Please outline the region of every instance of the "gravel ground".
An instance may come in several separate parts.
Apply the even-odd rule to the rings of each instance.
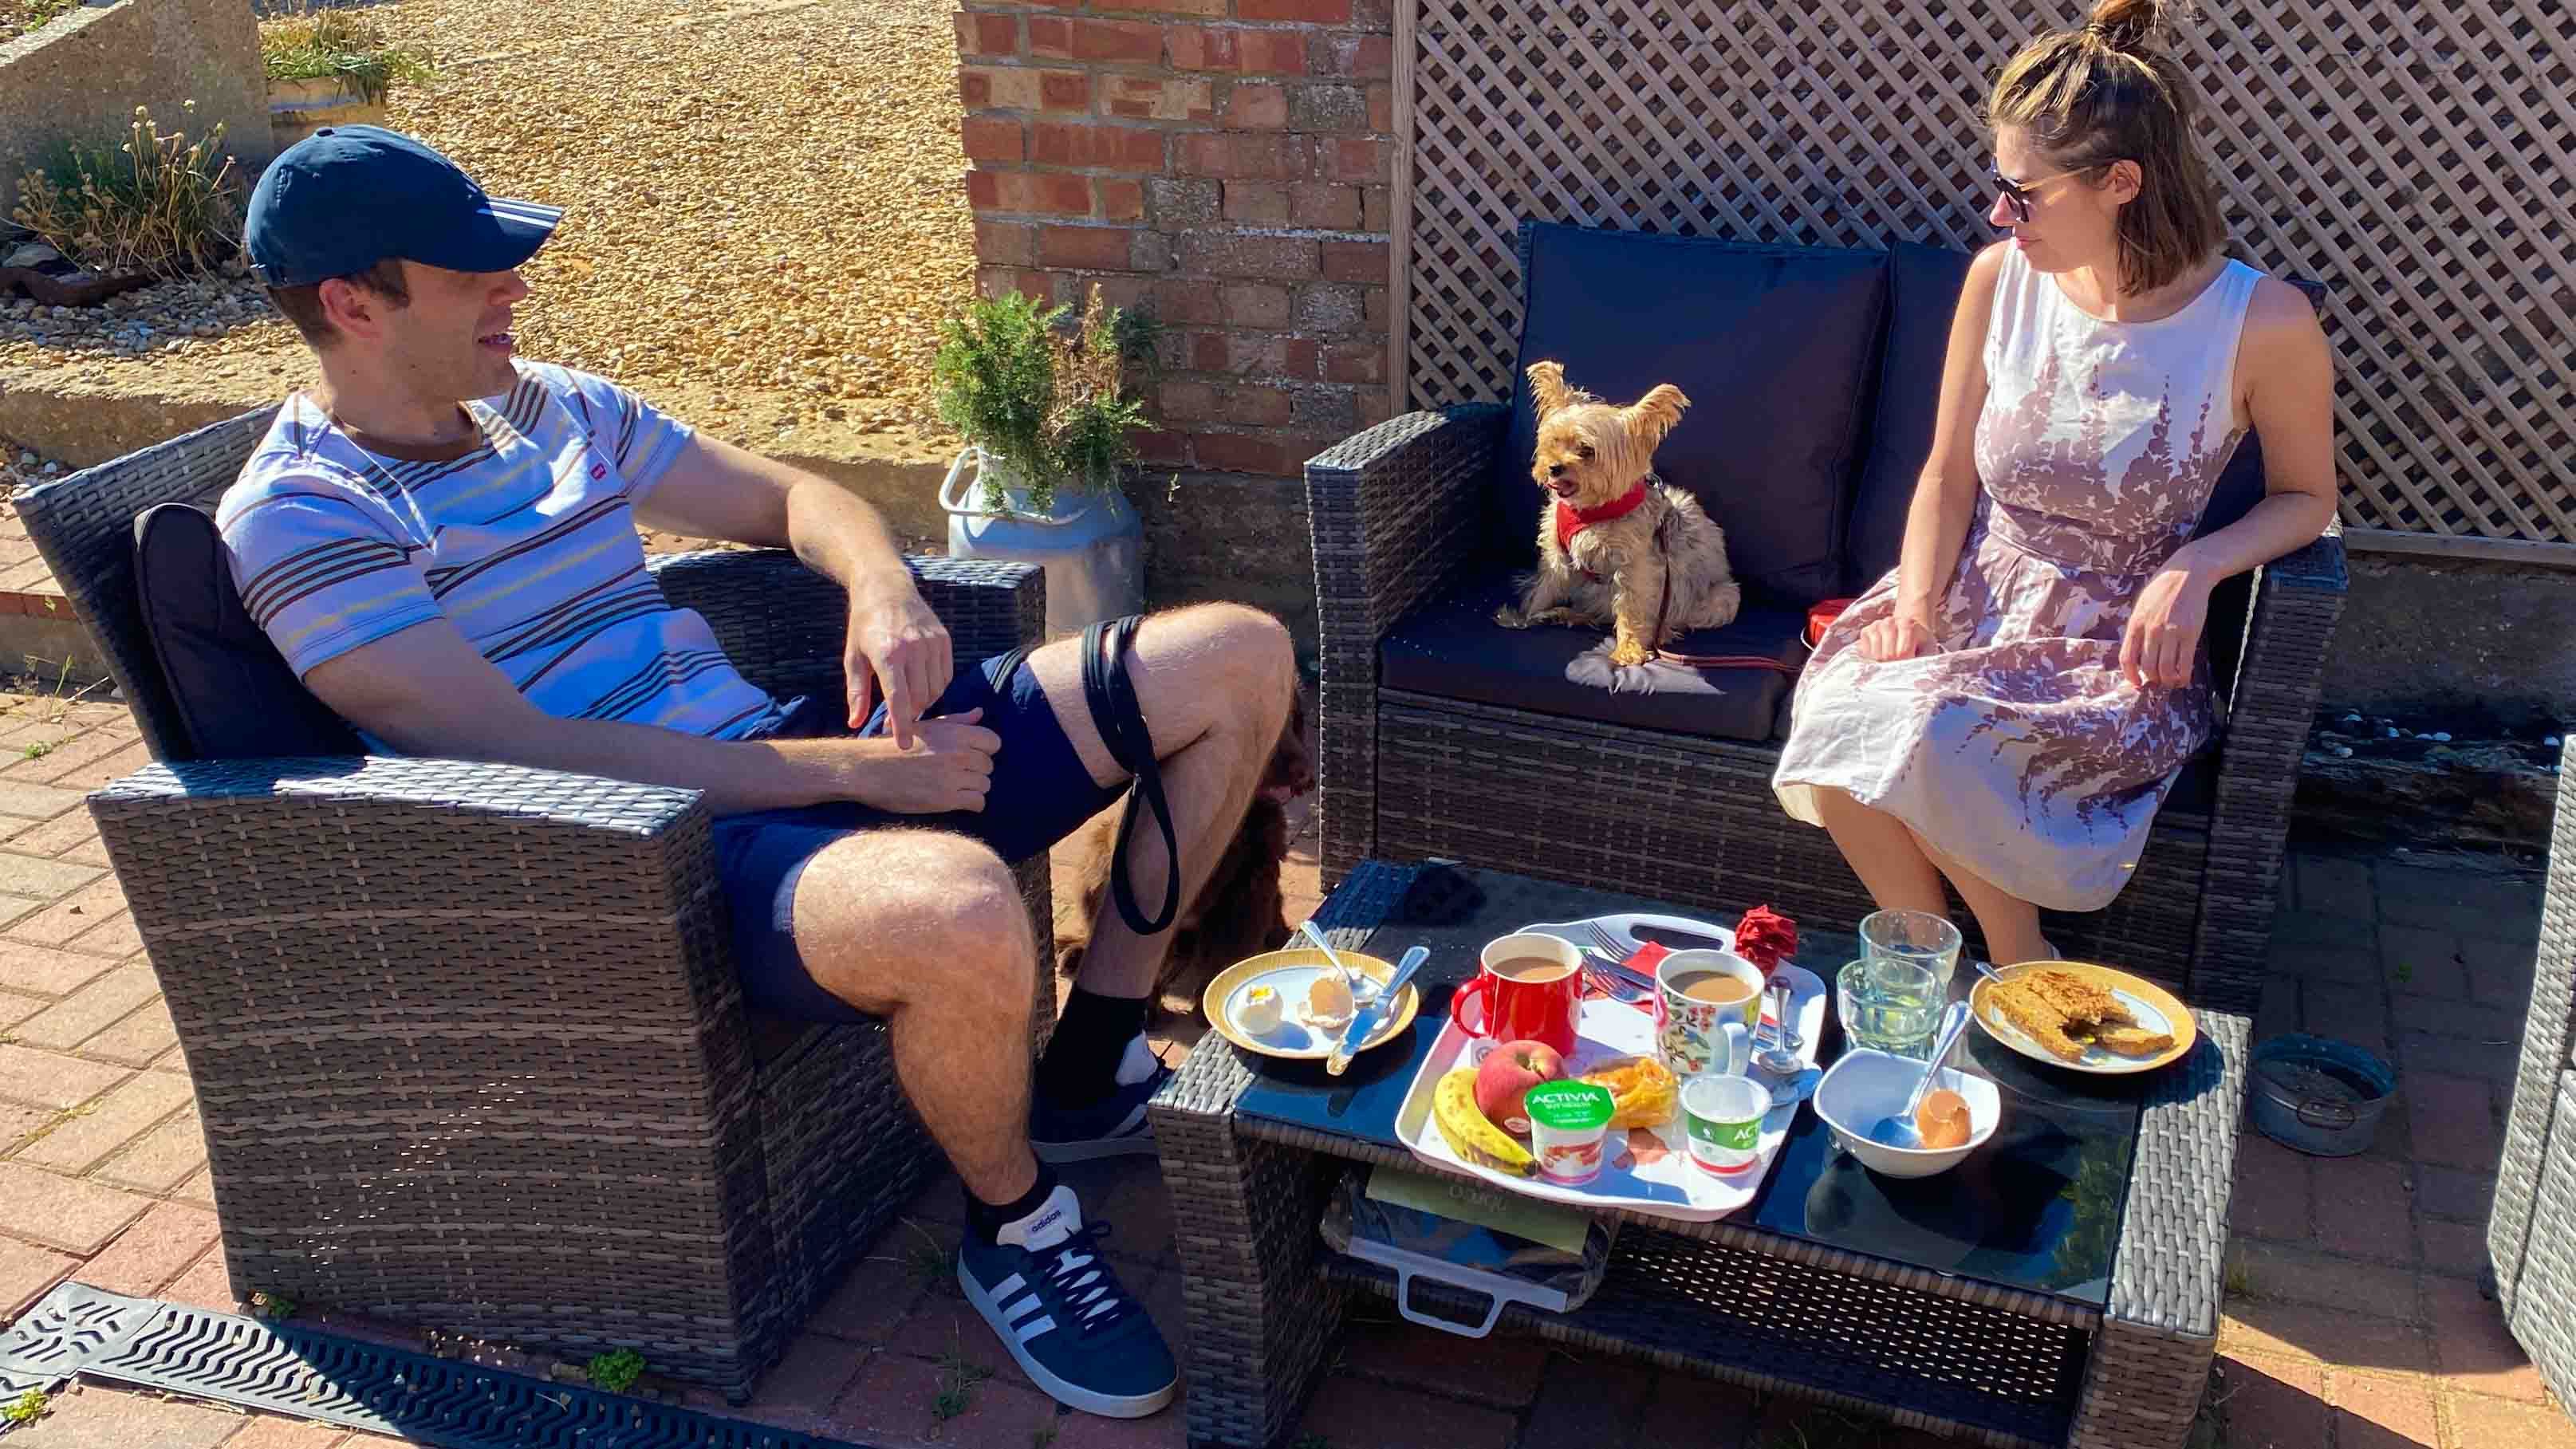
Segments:
[[[402,0],[368,10],[394,42],[429,47],[441,64],[437,80],[393,93],[388,124],[423,136],[471,169],[494,193],[564,205],[569,215],[526,275],[536,294],[519,311],[520,348],[528,355],[593,369],[646,389],[676,382],[779,426],[808,418],[933,438],[928,396],[937,319],[972,295],[973,229],[964,198],[949,0],[793,0],[748,8],[709,0],[549,0],[536,27],[523,0]],[[76,352],[92,374],[142,368],[223,374],[290,359],[297,342],[247,280],[235,278],[146,288],[84,315],[0,302],[0,365],[57,363]]]

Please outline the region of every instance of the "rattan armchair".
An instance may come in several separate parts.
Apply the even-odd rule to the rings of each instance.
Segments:
[[[21,514],[96,642],[159,761],[95,793],[89,802],[163,988],[197,1089],[231,1287],[575,1355],[632,1347],[657,1371],[744,1399],[802,1321],[941,1160],[894,1082],[883,1026],[821,1028],[748,1016],[734,976],[705,803],[692,791],[494,764],[384,757],[192,760],[136,610],[130,528],[140,510],[175,499],[212,507],[268,424],[266,411],[229,420],[19,496]],[[702,612],[745,675],[782,695],[842,690],[843,593],[781,551],[711,551],[655,561],[671,600]],[[1042,573],[1029,566],[919,559],[915,573],[966,662],[1036,640],[1043,625]],[[1046,860],[1021,871],[1040,941],[1050,939]],[[1035,1034],[1052,1022],[1051,972],[1040,971]]]
[[[2562,1404],[2576,1403],[2576,797],[2564,783],[2568,769],[2576,766],[2576,738],[2563,742],[2559,789],[2531,995],[2488,1233],[2488,1247],[2499,1296],[2509,1327]]]
[[[1486,480],[1505,437],[1506,409],[1484,404],[1404,414],[1349,438],[1305,464],[1320,612],[1322,861],[1328,889],[1362,860],[1453,859],[1723,910],[1764,903],[1849,927],[1872,906],[1825,833],[1788,818],[1769,787],[1780,745],[1691,737],[1386,688],[1379,683],[1380,646],[1410,610],[1450,595],[1484,560]],[[2347,589],[2339,529],[2221,592],[2208,633],[2230,708],[2208,800],[2168,802],[2135,877],[2109,910],[2048,922],[2062,950],[2144,971],[2186,989],[2194,1005],[2251,1016],[2258,1003],[2295,779],[2317,700],[2322,659]],[[1495,811],[1492,801],[1543,799],[1545,810]]]

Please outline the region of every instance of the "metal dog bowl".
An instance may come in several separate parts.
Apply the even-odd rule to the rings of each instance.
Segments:
[[[2272,1037],[2251,1052],[2251,1121],[2262,1133],[2303,1153],[2334,1157],[2357,1155],[2371,1146],[2381,1116],[2397,1087],[2397,1070],[2379,1056],[2347,1042],[2301,1033]]]

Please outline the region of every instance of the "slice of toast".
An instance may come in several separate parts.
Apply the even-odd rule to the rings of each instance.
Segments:
[[[2033,993],[2056,1008],[2064,1020],[2110,1026],[2135,1026],[2135,1018],[2109,990],[2072,973],[2057,971],[2038,971],[2021,979]]]
[[[2102,1028],[2095,1037],[2095,1044],[2120,1055],[2132,1057],[2153,1056],[2169,1050],[2176,1040],[2170,1033],[2152,1031],[2133,1025]]]
[[[2056,1004],[2031,989],[2025,981],[1998,982],[1988,988],[1988,999],[1993,1009],[2052,1055],[2069,1062],[2081,1061],[2087,1048],[2068,1034],[2065,1015]]]

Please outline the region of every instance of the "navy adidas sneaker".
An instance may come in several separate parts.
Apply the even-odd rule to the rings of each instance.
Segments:
[[[1147,1113],[1147,1104],[1173,1072],[1156,1057],[1141,1035],[1130,1040],[1115,1076],[1116,1088],[1100,1100],[1074,1109],[1053,1105],[1040,1098],[1032,1106],[1029,1134],[1032,1151],[1041,1161],[1058,1164],[1122,1155],[1155,1153],[1155,1143]]]
[[[1060,1184],[1035,1213],[1002,1229],[995,1244],[982,1244],[970,1233],[959,1254],[958,1277],[963,1292],[1033,1382],[1056,1400],[1081,1411],[1108,1417],[1137,1418],[1157,1412],[1175,1396],[1178,1375],[1173,1355],[1142,1305],[1124,1290],[1098,1247],[1108,1225],[1084,1225],[1073,1189]]]

